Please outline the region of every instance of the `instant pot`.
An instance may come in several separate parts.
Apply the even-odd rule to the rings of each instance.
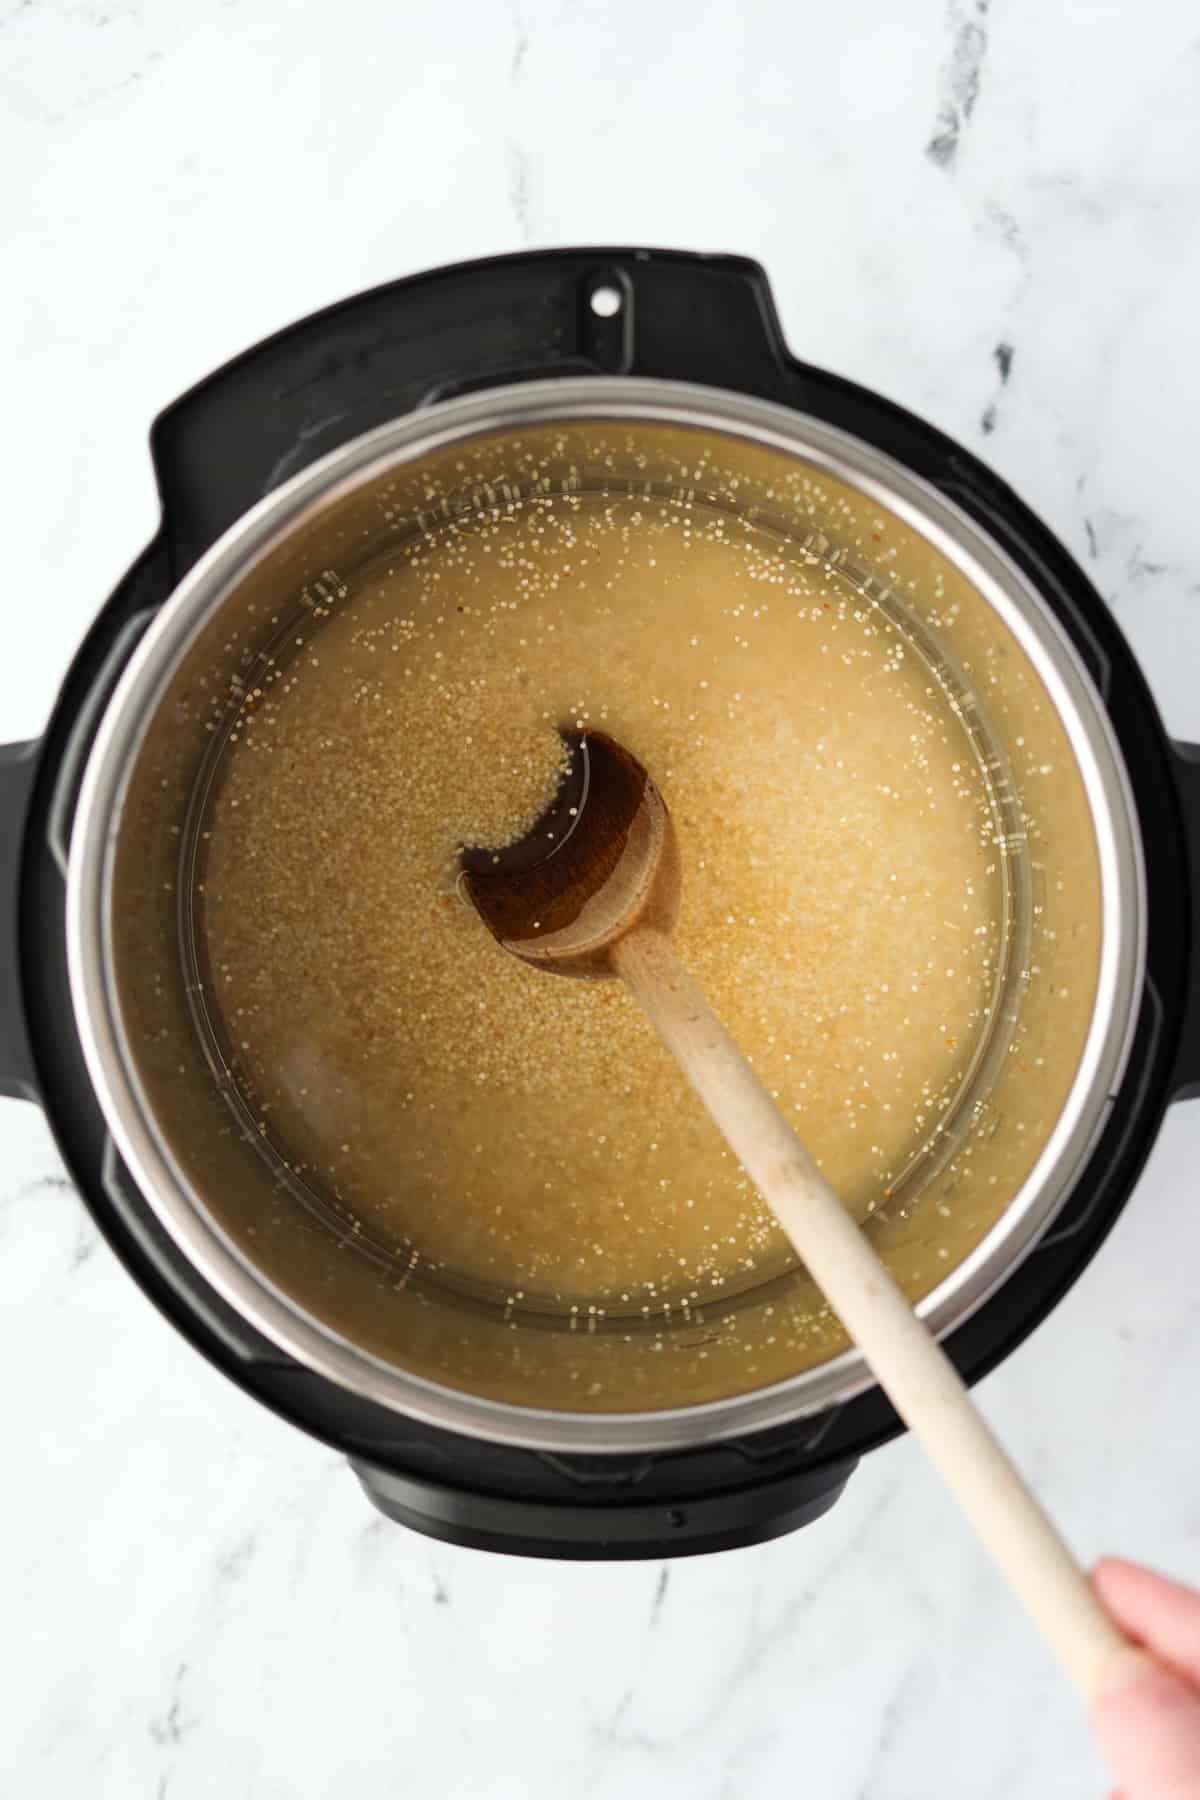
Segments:
[[[1169,1102],[1200,1093],[1200,750],[1168,740],[1137,664],[1101,599],[1063,548],[1006,486],[968,453],[897,406],[788,354],[762,270],[734,257],[600,248],[495,258],[404,280],[334,306],[245,353],[166,409],[150,436],[163,517],[157,534],[101,609],[68,674],[43,739],[0,751],[0,1091],[41,1104],[84,1201],[131,1275],[191,1343],[262,1404],[345,1453],[373,1503],[391,1518],[445,1540],[515,1553],[583,1558],[658,1557],[734,1547],[797,1528],[833,1505],[862,1454],[901,1429],[851,1347],[836,1345],[810,1368],[770,1360],[750,1382],[721,1374],[724,1340],[746,1344],[766,1309],[800,1305],[804,1271],[775,1275],[710,1316],[676,1318],[649,1343],[639,1320],[579,1322],[401,1270],[396,1252],[311,1193],[248,1110],[233,1057],[206,1005],[202,947],[194,931],[205,792],[266,658],[382,545],[482,508],[518,504],[533,478],[560,491],[687,492],[771,525],[875,608],[902,607],[890,572],[837,532],[810,497],[877,510],[944,588],[956,655],[928,625],[913,625],[915,647],[946,690],[990,785],[1008,928],[990,1019],[949,1120],[915,1159],[894,1242],[898,1260],[929,1237],[929,1196],[980,1217],[971,1254],[912,1295],[967,1380],[975,1381],[1017,1346],[1083,1271],[1131,1192]],[[1032,809],[1010,751],[1033,728],[1054,746],[1053,805]],[[575,1400],[567,1379],[604,1367],[604,1407]],[[1012,1070],[1044,1069],[1017,1115]]]

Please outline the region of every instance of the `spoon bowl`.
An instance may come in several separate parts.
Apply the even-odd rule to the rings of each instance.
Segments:
[[[499,851],[472,848],[462,851],[464,886],[482,919],[505,949],[540,968],[562,974],[599,978],[618,974],[612,957],[619,942],[633,932],[648,928],[669,936],[678,916],[681,896],[681,871],[677,841],[670,814],[656,785],[638,759],[606,733],[562,730],[570,762],[552,804],[520,841]]]

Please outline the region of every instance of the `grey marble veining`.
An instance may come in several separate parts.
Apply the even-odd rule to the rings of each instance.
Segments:
[[[614,241],[739,250],[766,262],[792,347],[921,411],[994,463],[1086,563],[1142,657],[1171,729],[1200,739],[1200,549],[1194,495],[1200,456],[1200,29],[1184,0],[1079,11],[1025,0],[670,7],[470,1],[456,12],[363,0],[320,10],[261,0],[167,5],[0,0],[0,341],[5,345],[0,474],[5,506],[0,731],[36,735],[88,617],[154,527],[146,427],[162,404],[247,343],[341,294],[435,263],[530,245]],[[659,1800],[914,1800],[1097,1796],[1104,1779],[1074,1700],[911,1446],[901,1442],[868,1460],[831,1516],[803,1534],[745,1553],[673,1564],[591,1567],[506,1561],[424,1542],[374,1518],[338,1458],[254,1407],[177,1339],[125,1276],[78,1205],[37,1112],[0,1104],[0,1389],[8,1448],[0,1494],[0,1794],[91,1800],[317,1800],[343,1793],[425,1800],[546,1800],[567,1791]],[[983,1402],[1085,1556],[1116,1546],[1200,1579],[1200,1469],[1180,1408],[1200,1356],[1199,1106],[1172,1115],[1132,1203],[1089,1273],[1024,1350],[982,1386]]]

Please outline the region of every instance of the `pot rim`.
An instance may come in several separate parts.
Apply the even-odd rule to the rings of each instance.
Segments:
[[[301,1308],[248,1259],[211,1215],[170,1152],[138,1075],[117,1002],[111,923],[113,861],[127,783],[151,719],[191,642],[254,565],[315,513],[397,466],[477,435],[538,425],[604,419],[706,429],[795,455],[877,501],[934,545],[993,606],[1032,662],[1064,726],[1085,787],[1098,852],[1102,925],[1096,997],[1088,1033],[1067,1099],[1026,1181],[982,1240],[916,1307],[937,1338],[965,1323],[1030,1254],[1066,1200],[1105,1122],[1129,1056],[1144,971],[1146,924],[1145,873],[1136,811],[1119,747],[1101,700],[1074,646],[1025,575],[974,520],[925,480],[867,442],[798,409],[739,393],[658,378],[582,376],[517,383],[442,402],[368,431],[299,473],[241,517],[191,569],[161,609],[131,657],[101,720],[81,785],[68,860],[66,922],[70,988],[87,1069],[114,1142],[137,1187],[184,1256],[236,1312],[306,1368],[394,1412],[485,1440],[560,1452],[623,1452],[678,1448],[728,1438],[825,1411],[872,1387],[874,1379],[856,1349],[765,1388],[699,1404],[643,1412],[575,1413],[487,1399],[414,1375],[363,1351]]]

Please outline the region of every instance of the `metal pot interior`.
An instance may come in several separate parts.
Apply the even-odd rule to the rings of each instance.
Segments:
[[[397,567],[438,569],[459,612],[481,533],[527,549],[569,509],[579,544],[608,516],[637,539],[640,525],[749,546],[764,579],[745,601],[796,612],[759,701],[781,746],[773,784],[794,780],[796,810],[813,804],[823,720],[787,700],[821,647],[804,622],[832,605],[847,630],[833,654],[884,654],[942,720],[985,843],[972,978],[987,994],[938,1044],[845,1038],[791,976],[766,1063],[776,1054],[864,1095],[828,1154],[865,1231],[936,1331],[948,1330],[1010,1274],[1064,1201],[1118,1079],[1140,974],[1140,863],[1127,792],[1101,707],[1070,647],[1019,572],[951,505],[866,446],[781,408],[662,383],[590,381],[530,385],[432,409],[353,443],[264,502],[191,573],[149,633],[108,712],[88,771],[71,856],[71,974],[92,1072],[122,1156],[175,1239],[237,1309],[308,1366],[396,1408],[485,1435],[568,1447],[615,1448],[726,1433],[823,1407],[865,1385],[865,1372],[803,1268],[769,1236],[682,1274],[635,1285],[628,1269],[572,1277],[566,1255],[505,1267],[502,1253],[446,1255],[428,1241],[434,1161],[443,1205],[459,1179],[477,1209],[503,1162],[504,1105],[491,1095],[487,1142],[468,1147],[456,1124],[481,1102],[447,1052],[422,1058],[406,1099],[374,1075],[392,1054],[371,1001],[381,978],[368,958],[363,989],[322,948],[372,900],[372,932],[477,931],[431,886],[428,918],[391,906],[376,832],[323,862],[321,776],[270,731],[301,719],[313,672],[373,619],[378,657],[435,682],[457,653],[453,613],[432,650],[396,625],[405,608],[376,599]],[[403,765],[410,724],[401,676],[326,695],[311,727],[351,782],[366,712],[395,704],[394,755]],[[666,1111],[664,1163],[632,1155],[622,1207],[667,1230],[671,1145],[705,1128],[682,1085]],[[881,927],[856,913],[903,847],[911,795],[895,791],[895,826],[860,847],[861,880],[841,898],[846,937],[874,957]],[[495,1028],[521,1050],[523,1095],[542,1080],[547,1108],[563,1102],[563,1069],[526,1067],[546,976],[512,965],[510,1006]],[[555,1168],[562,1193],[602,1138],[621,1143],[620,1093],[571,1094],[572,1137]],[[799,897],[796,932],[831,930],[820,845],[769,874]],[[883,1118],[873,1059],[918,1055],[931,1057],[922,1098],[903,1121]],[[736,936],[702,971],[743,1036],[755,1032]],[[565,576],[552,605],[563,634],[593,632],[604,591]],[[954,923],[922,911],[920,872],[907,871],[914,909],[890,929],[946,950]],[[566,982],[554,1006],[579,1005],[582,1032],[604,1028],[599,996]],[[742,635],[731,620],[714,680],[731,682]],[[383,837],[406,830],[399,802],[368,810]],[[626,690],[641,641],[614,629]],[[521,555],[497,579],[525,606]],[[530,1164],[527,1206],[546,1220],[539,1168]],[[458,979],[451,940],[425,958]],[[730,699],[726,753],[736,762],[741,727]],[[683,758],[691,724],[655,741]],[[594,695],[604,690],[604,632],[596,632]],[[713,876],[687,864],[684,817],[685,895]],[[637,694],[614,724],[638,730]],[[749,785],[719,803],[756,806]],[[518,655],[507,633],[497,680]],[[672,771],[651,767],[673,805]],[[509,1169],[503,1202],[523,1203]],[[888,1129],[887,1166],[870,1150]]]

